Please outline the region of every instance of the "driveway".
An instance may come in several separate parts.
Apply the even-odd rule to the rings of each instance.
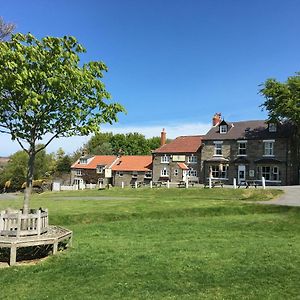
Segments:
[[[284,194],[279,197],[279,198],[268,201],[261,201],[258,203],[265,204],[277,205],[292,206],[300,206],[300,185],[295,185],[297,186],[288,186],[276,187],[283,190],[284,192]]]

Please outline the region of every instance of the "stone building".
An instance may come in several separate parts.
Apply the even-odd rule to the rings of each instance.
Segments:
[[[149,183],[152,179],[152,156],[124,156],[102,155],[88,156],[84,155],[71,166],[71,183],[77,185],[82,186],[86,184],[101,184],[104,186],[111,184],[117,186],[121,186],[123,181],[125,186],[136,183],[135,181],[145,184]]]
[[[123,156],[119,157],[112,167],[113,181],[113,186],[122,186],[122,181],[125,186],[134,185],[136,182],[140,184],[149,184],[152,179],[152,159],[151,155],[146,156],[137,156],[134,155],[130,156]]]
[[[166,145],[166,133],[164,129],[161,133],[161,146],[152,152],[153,162],[153,181],[164,181],[177,182],[189,180],[195,182],[199,182],[199,177],[201,173],[201,153],[202,137],[201,135],[193,136],[180,136]]]
[[[232,184],[235,177],[239,183],[251,180],[259,181],[263,176],[266,180],[266,184],[271,185],[284,185],[299,184],[299,162],[296,157],[295,153],[293,137],[293,127],[288,123],[267,123],[263,120],[256,120],[236,122],[228,122],[221,119],[221,114],[216,114],[213,119],[213,126],[203,138],[204,145],[201,152],[203,165],[203,182],[207,181],[209,176],[213,178],[221,180],[225,183]]]
[[[71,183],[76,185],[93,184],[104,184],[102,185],[112,184],[112,172],[111,168],[114,163],[118,160],[118,157],[113,155],[102,155],[90,156],[84,155],[74,163],[71,167]]]

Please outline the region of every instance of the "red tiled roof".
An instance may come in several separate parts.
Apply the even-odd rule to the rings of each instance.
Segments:
[[[71,168],[82,169],[96,169],[98,164],[99,165],[110,166],[117,158],[117,156],[111,155],[98,155],[94,156],[87,160],[90,160],[90,162],[86,164],[79,164],[80,160],[76,161],[71,167]]]
[[[180,136],[178,137],[174,140],[169,143],[164,145],[157,149],[152,152],[154,153],[193,153],[197,152],[201,145],[202,140],[203,136],[202,135],[198,135],[196,136]]]
[[[178,165],[180,169],[184,170],[188,170],[189,169],[186,165],[185,163],[177,163],[177,165]]]
[[[151,171],[152,157],[153,156],[121,156],[112,167],[113,172],[114,171]]]

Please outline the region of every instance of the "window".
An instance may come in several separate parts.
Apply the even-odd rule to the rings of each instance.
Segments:
[[[165,155],[163,156],[161,156],[161,163],[169,163],[170,157],[171,156]]]
[[[146,171],[145,174],[145,178],[152,178],[152,171]]]
[[[165,168],[161,170],[161,176],[164,177],[168,177],[169,175],[169,170],[168,170]]]
[[[137,178],[138,176],[138,172],[134,171],[132,173],[132,178]]]
[[[192,155],[188,157],[188,163],[197,163],[197,156]]]
[[[227,125],[220,125],[219,130],[220,130],[220,134],[224,134],[227,133]]]
[[[97,165],[96,172],[97,173],[103,173],[105,166],[103,165]]]
[[[174,169],[174,176],[178,176],[178,172],[179,174],[178,170],[179,169]]]
[[[215,165],[214,165],[210,167],[211,169],[211,177],[214,178],[218,178],[219,176],[219,166]]]
[[[76,169],[75,172],[76,176],[82,176],[82,170],[80,169]]]
[[[214,155],[217,156],[222,156],[222,142],[214,142],[215,146],[214,151]]]
[[[269,132],[276,132],[277,130],[277,124],[273,123],[269,123],[268,129],[269,127]]]
[[[87,164],[87,158],[80,158],[80,162],[78,163],[83,164]]]
[[[192,168],[188,170],[188,176],[193,177],[197,177],[197,170],[195,170]]]
[[[241,156],[246,156],[246,147],[247,143],[243,141],[244,142],[238,142],[238,155]]]
[[[222,165],[213,165],[210,167],[211,173],[211,177],[214,178],[218,178],[227,179],[228,177],[228,165],[224,165],[220,164]]]
[[[279,180],[279,168],[276,166],[275,165],[272,169],[273,180],[277,180],[275,181]]]
[[[219,169],[220,171],[220,176],[218,177],[223,178],[228,178],[228,165],[221,165]]]
[[[116,176],[123,177],[123,172],[119,171],[117,171],[116,174]]]
[[[274,156],[274,141],[272,140],[268,141],[263,141],[264,143],[264,156]]]
[[[267,180],[274,181],[278,181],[280,180],[280,176],[279,167],[277,166],[262,166],[257,168],[258,178],[264,177],[266,181]]]

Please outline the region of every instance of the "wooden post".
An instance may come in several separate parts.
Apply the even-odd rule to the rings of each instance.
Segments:
[[[53,245],[53,254],[54,256],[57,252],[58,248],[58,242],[56,239]]]
[[[37,229],[37,234],[40,235],[41,233],[41,211],[40,208],[37,212],[37,225],[36,223]]]
[[[187,189],[189,188],[189,184],[187,179],[185,184]]]
[[[153,181],[151,179],[150,183],[150,187],[152,190],[153,186]]]
[[[17,226],[17,230],[16,237],[18,238],[20,237],[21,225],[21,217],[22,213],[19,209],[18,213]]]
[[[121,188],[124,189],[124,182],[122,180],[121,184]]]
[[[100,180],[99,184],[99,188],[102,189],[102,182]]]
[[[236,189],[237,187],[236,182],[236,178],[233,178],[233,188]]]
[[[170,183],[168,179],[167,184],[167,188],[170,188]]]
[[[209,187],[211,190],[212,186],[212,180],[210,176],[209,178]]]
[[[1,235],[1,231],[4,230],[4,223],[3,216],[5,213],[5,211],[1,211],[0,214],[0,233]]]
[[[12,244],[10,250],[10,266],[12,266],[16,264],[16,260],[17,248],[15,244]]]
[[[135,187],[137,190],[137,181],[135,181]]]

